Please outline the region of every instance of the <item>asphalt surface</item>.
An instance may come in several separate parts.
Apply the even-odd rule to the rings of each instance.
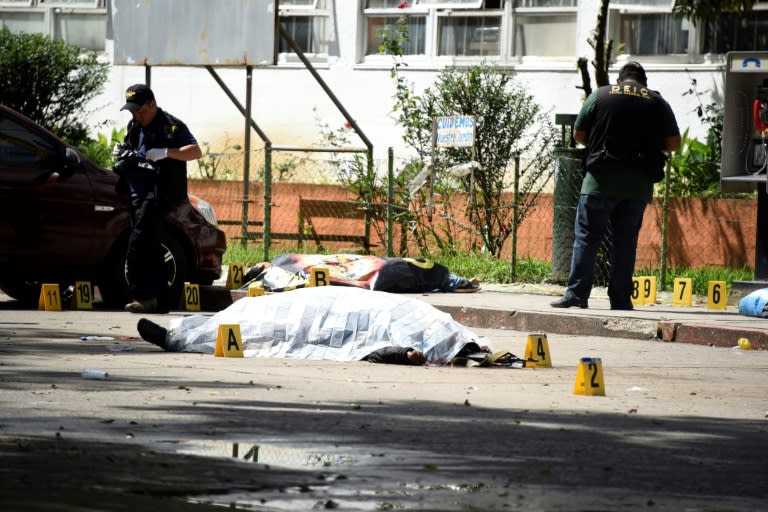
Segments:
[[[209,355],[167,353],[137,338],[135,315],[118,311],[39,311],[20,309],[10,300],[0,302],[0,510],[212,510],[224,507],[247,510],[346,510],[759,511],[768,503],[768,401],[766,379],[765,320],[738,316],[735,307],[711,312],[702,302],[683,309],[664,301],[629,312],[612,311],[598,289],[586,309],[556,310],[548,306],[562,291],[552,287],[488,287],[476,293],[425,294],[413,295],[447,311],[488,339],[492,347],[523,354],[528,333],[547,333],[553,367],[516,369],[405,367],[353,362],[215,358]],[[601,358],[605,397],[574,394],[582,356]],[[204,309],[213,310],[243,294],[218,287],[204,290]],[[105,380],[84,378],[85,369],[108,373]],[[754,350],[735,348],[739,337],[750,337]],[[161,325],[168,315],[151,315]]]

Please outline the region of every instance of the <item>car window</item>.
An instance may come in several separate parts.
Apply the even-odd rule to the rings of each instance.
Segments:
[[[0,112],[0,161],[5,165],[11,165],[15,167],[37,167],[42,163],[58,159],[58,148],[54,141],[40,133],[17,121],[4,112]]]

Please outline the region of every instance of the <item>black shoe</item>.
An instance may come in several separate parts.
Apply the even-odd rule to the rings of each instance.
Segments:
[[[634,309],[632,302],[627,304],[623,304],[617,305],[612,304],[610,308],[612,310],[626,310],[630,311]]]
[[[580,299],[574,296],[570,297],[564,297],[555,301],[550,303],[550,306],[556,308],[563,308],[578,307],[584,309],[588,308],[588,301]]]
[[[134,313],[155,313],[158,307],[158,301],[154,298],[150,298],[143,300],[135,300],[130,303],[125,305],[125,310]]]
[[[161,326],[145,318],[138,320],[137,329],[142,339],[154,344],[167,351],[167,344],[166,340],[167,334],[167,330]]]

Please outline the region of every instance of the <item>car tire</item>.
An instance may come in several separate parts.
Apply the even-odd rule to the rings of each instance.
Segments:
[[[127,239],[123,239],[115,245],[109,255],[105,266],[104,277],[98,284],[103,303],[109,308],[121,309],[131,300],[126,272]],[[162,243],[165,250],[165,263],[168,275],[168,295],[165,303],[172,309],[178,306],[183,290],[184,283],[187,278],[189,266],[188,257],[181,243],[171,233],[164,233],[162,237]]]

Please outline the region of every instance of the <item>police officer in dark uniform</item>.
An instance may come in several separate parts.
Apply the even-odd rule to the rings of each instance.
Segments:
[[[183,122],[158,107],[152,90],[143,83],[129,86],[125,94],[126,104],[120,109],[130,111],[132,115],[124,141],[116,146],[115,151],[118,162],[114,169],[120,176],[118,189],[131,195],[132,226],[127,255],[127,269],[130,293],[133,301],[125,306],[126,311],[137,313],[167,312],[173,298],[168,297],[168,285],[161,239],[162,220],[167,213],[180,203],[188,201],[187,188],[186,162],[200,158],[202,152],[195,138]]]
[[[592,286],[596,255],[609,221],[612,228],[612,256],[608,290],[611,309],[631,310],[632,280],[635,265],[637,243],[646,204],[651,202],[654,183],[662,180],[664,175],[665,152],[673,151],[680,146],[681,138],[675,117],[668,103],[655,91],[648,89],[645,70],[639,63],[632,61],[625,64],[620,70],[617,84],[600,87],[585,100],[574,126],[574,140],[586,146],[585,174],[577,208],[572,259],[567,288],[563,298],[551,303],[552,307],[562,308],[575,307],[587,308]]]

